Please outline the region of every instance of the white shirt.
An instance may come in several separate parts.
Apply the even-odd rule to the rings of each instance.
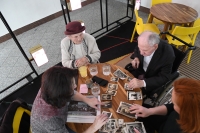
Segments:
[[[146,71],[148,66],[153,56],[155,51],[150,55],[148,56],[144,56],[143,63],[143,68],[146,73]],[[143,79],[144,87],[146,87],[146,83]]]
[[[76,53],[75,59],[78,59],[85,56],[84,54],[83,56],[82,50],[82,46],[81,48],[82,43],[80,44],[74,44],[75,53]]]
[[[148,66],[150,62],[155,51],[150,55],[148,56],[144,56],[143,64],[143,68],[146,73],[146,71]]]

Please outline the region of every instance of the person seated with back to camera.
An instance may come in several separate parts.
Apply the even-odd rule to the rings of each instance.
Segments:
[[[158,133],[200,133],[200,81],[190,78],[182,78],[177,80],[176,80],[173,85],[172,96],[171,101],[172,99],[172,104],[167,104],[152,108],[148,108],[142,107],[143,106],[137,104],[133,104],[130,108],[131,113],[135,113],[138,119],[136,120],[141,121],[142,121],[147,132],[148,133],[155,133],[155,129]],[[139,132],[135,130],[136,133],[140,133]]]
[[[66,125],[68,108],[68,102],[73,99],[73,100],[78,101],[82,101],[86,103],[91,107],[97,109],[97,105],[103,104],[96,98],[88,98],[85,96],[74,90],[77,86],[75,82],[75,78],[78,74],[78,70],[65,67],[55,66],[51,68],[50,67],[47,71],[46,70],[42,76],[41,87],[34,101],[31,112],[31,125],[32,133],[76,133],[73,131]],[[108,118],[106,115],[100,114],[102,115],[97,116],[94,122],[84,133],[92,133],[98,130],[103,125],[107,122]]]
[[[66,26],[65,36],[66,35],[67,35],[61,42],[61,48],[62,60],[62,64],[64,67],[73,68],[77,68],[81,66],[86,65],[89,63],[97,63],[101,55],[100,51],[97,45],[95,38],[87,33],[83,33],[84,29],[85,31],[85,26],[82,26],[80,21],[74,21],[73,22],[69,22]]]
[[[160,39],[159,35],[156,33],[149,31],[145,31],[139,35],[138,40],[138,45],[135,49],[134,52],[131,57],[133,59],[131,63],[132,70],[131,71],[129,70],[133,75],[136,78],[134,78],[129,82],[128,87],[131,88],[142,88],[142,91],[143,95],[149,95],[155,89],[159,88],[170,80],[172,68],[175,57],[174,52],[171,46],[166,42]],[[128,70],[128,69],[126,67],[124,68]]]

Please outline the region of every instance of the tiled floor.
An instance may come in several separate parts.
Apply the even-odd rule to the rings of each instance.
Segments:
[[[38,68],[33,61],[32,63],[39,75],[49,68],[53,66],[61,61],[60,42],[65,36],[64,33],[65,28],[65,24],[62,16],[39,26],[24,33],[17,36],[17,38],[23,49],[28,57],[30,58],[29,49],[37,44],[41,44],[45,51],[48,57],[49,61],[48,63]],[[13,40],[11,39],[7,41],[0,44],[0,91],[16,81],[20,78],[31,72],[31,69],[23,56]],[[82,20],[85,24],[87,33],[91,33],[101,28],[100,13],[100,7],[99,0],[82,8],[77,10],[70,13],[71,20]],[[125,16],[126,12],[126,4],[122,3],[115,0],[108,0],[108,9],[109,23],[119,19]],[[0,95],[0,99],[1,99],[27,82],[27,80],[23,80],[23,81],[1,94]],[[144,22],[146,22],[148,14],[139,11],[139,15],[144,19]],[[200,44],[200,34],[196,40],[196,44]],[[104,27],[105,25],[105,10],[103,10],[104,16]],[[36,75],[31,75],[34,77]],[[105,9],[104,3],[103,6]],[[100,33],[95,34],[95,35],[99,34]],[[128,11],[131,12],[131,10]]]

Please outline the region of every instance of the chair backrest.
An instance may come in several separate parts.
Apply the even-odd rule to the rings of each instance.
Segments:
[[[200,18],[196,19],[198,20],[195,20],[193,27],[199,26],[200,24]]]
[[[0,133],[31,133],[30,128],[30,109],[26,103],[22,100],[20,99],[16,99],[18,100],[14,100],[9,106],[5,112],[0,122]],[[5,104],[4,102],[3,104]]]
[[[152,0],[151,2],[151,6],[162,3],[171,3],[173,1],[171,0]]]
[[[137,27],[135,27],[138,34],[142,33],[144,31],[144,27],[143,24],[144,26],[143,20],[140,16],[139,18],[138,11],[137,10],[133,11],[135,12],[136,19],[136,23],[135,26]]]
[[[191,38],[191,42],[187,42],[190,43],[192,44],[190,45],[194,45],[194,43],[196,39],[196,37],[200,29],[200,25],[198,25],[194,27],[188,27],[176,26],[172,32],[171,34],[177,36],[182,39],[184,40],[183,37],[185,36],[189,36]]]

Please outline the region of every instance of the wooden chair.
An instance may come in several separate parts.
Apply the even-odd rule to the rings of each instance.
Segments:
[[[194,46],[195,41],[198,33],[199,33],[200,29],[200,22],[199,20],[199,24],[195,24],[195,26],[193,27],[187,27],[177,26],[173,29],[175,30],[169,31],[172,35],[173,35],[177,37],[191,45]],[[166,37],[168,41],[169,44],[173,44],[177,46],[178,48],[178,46],[182,46],[184,45],[183,43],[179,41],[174,39],[172,36],[166,35]],[[189,63],[191,58],[192,52],[192,50],[191,50],[188,55],[187,63]]]
[[[173,1],[171,0],[152,0],[151,2],[151,6],[162,3],[170,3]],[[155,25],[164,24],[163,21],[159,20],[155,18],[153,18],[153,23],[157,24]],[[150,16],[149,14],[147,22],[149,21]]]
[[[159,34],[160,32],[158,28],[155,24],[151,23],[144,24],[143,21],[143,20],[140,16],[139,18],[138,11],[136,10],[134,10],[136,18],[136,22],[132,35],[130,42],[132,42],[134,38],[134,37],[136,30],[139,35],[144,31],[151,31]]]

